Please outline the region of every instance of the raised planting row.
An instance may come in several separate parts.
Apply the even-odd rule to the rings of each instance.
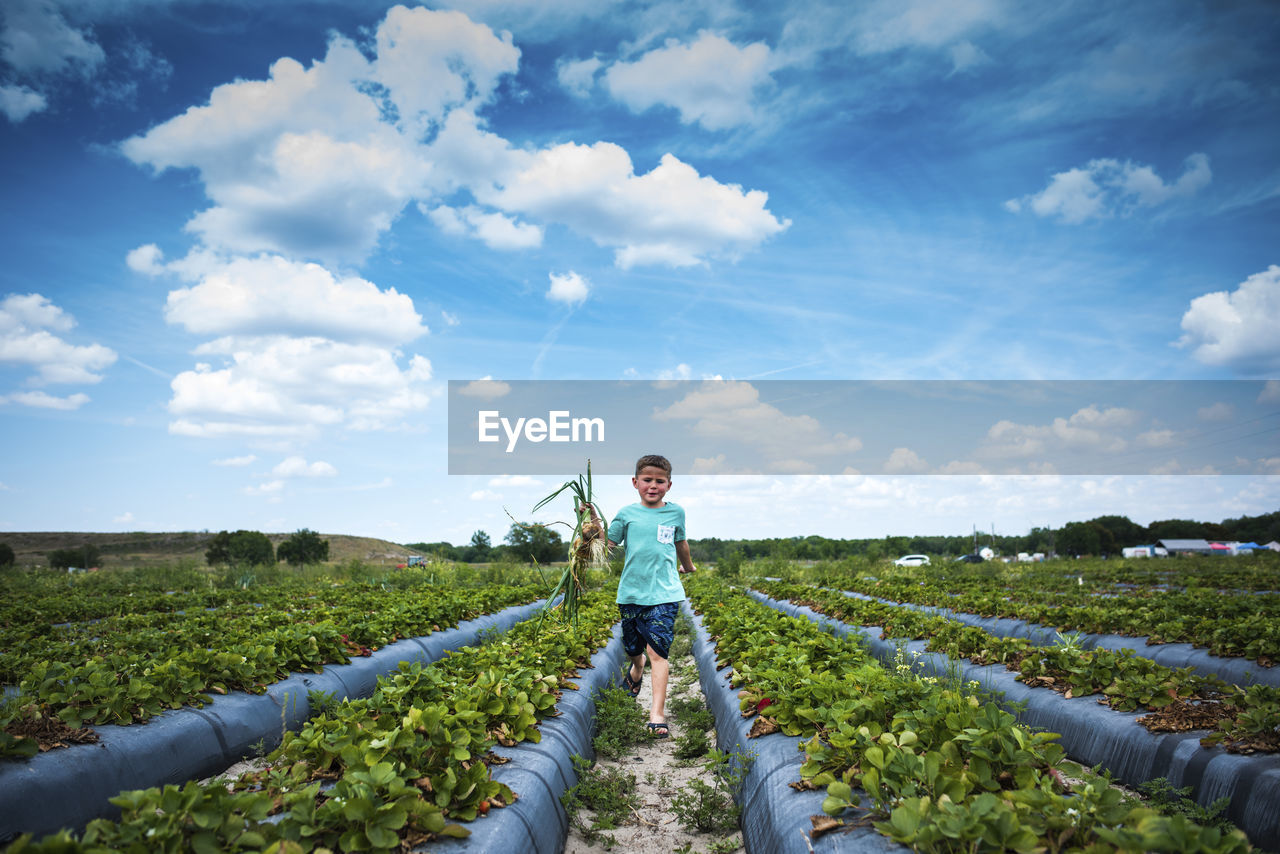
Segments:
[[[1123,596],[1097,596],[1089,581],[1072,595],[1068,578],[1067,591],[1054,590],[1044,572],[1061,577],[1062,569],[987,568],[987,564],[942,566],[881,573],[881,578],[857,577],[841,579],[842,588],[898,602],[938,606],[987,617],[1009,617],[1073,631],[1145,637],[1150,643],[1189,643],[1224,657],[1245,657],[1266,668],[1280,658],[1280,595],[1225,592],[1189,584],[1185,590],[1139,589],[1126,591]],[[1188,570],[1187,582],[1195,576]]]
[[[1264,667],[1258,662],[1238,657],[1221,657],[1187,643],[1153,643],[1147,638],[1122,635],[1064,631],[1052,627],[1013,618],[985,617],[948,608],[882,599],[853,591],[844,591],[845,596],[923,611],[979,628],[998,637],[1025,638],[1041,646],[1060,645],[1068,635],[1071,645],[1086,649],[1103,649],[1118,652],[1128,651],[1140,657],[1174,669],[1189,669],[1202,676],[1217,679],[1241,686],[1266,685],[1280,688],[1280,668]]]
[[[94,733],[96,743],[44,752],[28,761],[0,764],[0,840],[20,832],[47,833],[63,827],[80,828],[92,818],[117,816],[120,812],[108,800],[124,790],[176,784],[217,774],[247,756],[259,755],[279,745],[285,729],[298,730],[316,709],[338,699],[367,697],[376,689],[378,678],[396,671],[403,661],[430,664],[454,649],[474,644],[536,614],[541,606],[536,602],[476,618],[426,637],[403,640],[347,664],[326,666],[321,673],[296,674],[271,685],[263,695],[238,692],[216,697],[207,706],[166,711],[142,726],[99,726]]]
[[[556,700],[580,669],[590,666],[593,653],[612,639],[617,612],[610,595],[600,594],[583,605],[576,630],[534,618],[484,646],[464,648],[431,666],[405,665],[379,682],[371,697],[332,705],[286,737],[264,768],[227,781],[124,792],[112,801],[123,810],[119,821],[94,820],[79,837],[66,830],[37,842],[24,836],[8,852],[210,852],[270,850],[279,854],[323,847],[338,851],[392,851],[409,849],[447,837],[467,837],[471,832],[459,822],[469,822],[512,804],[519,794],[491,774],[490,767],[503,761],[492,748],[542,740],[539,721],[555,712]]]
[[[704,577],[689,586],[693,601],[716,644],[721,663],[733,667],[732,684],[739,689],[741,714],[760,718],[753,728],[760,737],[776,731],[804,738],[805,761],[799,770],[797,787],[825,789],[824,812],[836,818],[835,827],[867,823],[887,837],[922,851],[1246,851],[1249,847],[1244,834],[1202,827],[1180,816],[1166,817],[1145,808],[1123,806],[1120,792],[1095,782],[1067,788],[1056,768],[1064,753],[1053,734],[1031,732],[998,706],[936,677],[917,677],[906,665],[887,671],[853,640],[831,635],[809,620],[791,618]]]
[[[1188,668],[1174,670],[1125,650],[1085,649],[1069,642],[1050,646],[1037,645],[1027,638],[994,635],[976,627],[940,616],[803,585],[768,583],[758,587],[772,597],[807,606],[850,625],[878,627],[882,639],[927,640],[926,650],[980,665],[1000,664],[1017,674],[1016,678],[1030,687],[1047,687],[1068,697],[1101,694],[1106,704],[1119,711],[1149,710],[1138,722],[1152,732],[1210,731],[1203,739],[1206,746],[1221,743],[1230,753],[1280,752],[1280,688],[1256,685],[1246,689],[1215,678],[1197,675]]]
[[[1269,850],[1280,849],[1280,756],[1262,754],[1245,756],[1200,746],[1200,733],[1152,733],[1135,724],[1141,713],[1110,710],[1098,695],[1068,699],[1055,692],[1026,686],[1002,665],[977,665],[926,650],[924,641],[882,640],[880,627],[855,627],[821,614],[808,607],[771,599],[753,590],[751,596],[782,613],[809,619],[842,637],[858,638],[881,662],[958,684],[974,686],[1014,713],[1019,720],[1036,729],[1060,734],[1060,742],[1071,758],[1086,767],[1099,766],[1116,779],[1134,786],[1163,777],[1173,787],[1186,788],[1205,807],[1225,799],[1226,817],[1246,832],[1253,842]]]
[[[536,588],[498,586],[453,591],[423,584],[394,590],[372,583],[336,584],[327,581],[258,588],[259,603],[239,602],[209,610],[157,612],[103,618],[67,626],[25,626],[25,637],[11,625],[0,653],[0,670],[18,689],[0,709],[0,758],[26,758],[46,748],[87,739],[84,725],[140,723],[165,710],[207,703],[211,695],[238,690],[256,694],[293,672],[317,672],[325,666],[368,655],[400,638],[424,636],[464,620],[538,598]]]

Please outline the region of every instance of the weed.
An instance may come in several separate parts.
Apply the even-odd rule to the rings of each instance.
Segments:
[[[703,730],[686,728],[682,734],[677,738],[674,744],[674,756],[679,759],[694,759],[706,755],[711,747],[710,741]]]
[[[615,759],[621,757],[633,747],[646,741],[647,734],[644,727],[647,717],[646,713],[636,702],[629,692],[619,687],[600,690],[596,697],[597,715],[597,733],[593,741],[593,746],[598,755]]]
[[[692,831],[703,832],[728,832],[736,829],[741,811],[734,798],[755,756],[737,752],[729,754],[713,749],[703,767],[711,775],[712,785],[700,779],[694,779],[682,790],[676,793],[672,800],[672,809],[682,826]]]
[[[1177,788],[1171,785],[1166,777],[1158,777],[1139,785],[1139,790],[1150,799],[1151,805],[1165,815],[1174,816],[1181,815],[1194,822],[1209,827],[1215,827],[1225,832],[1234,829],[1235,825],[1225,815],[1231,799],[1225,796],[1214,801],[1206,807],[1198,803],[1191,797],[1192,787]]]
[[[609,849],[614,843],[613,838],[601,832],[616,829],[629,820],[632,813],[639,805],[639,800],[635,775],[616,768],[593,767],[589,761],[575,754],[571,759],[579,782],[560,797],[574,827],[581,831],[589,843],[599,842]],[[594,820],[587,822],[578,814],[583,808],[594,813]]]
[[[335,693],[316,690],[309,690],[307,697],[312,718],[322,715],[332,715],[342,703]]]

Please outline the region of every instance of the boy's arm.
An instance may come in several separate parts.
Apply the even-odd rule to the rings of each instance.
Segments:
[[[691,559],[689,546],[687,540],[680,540],[675,543],[676,553],[681,567],[680,572],[686,574],[695,571],[695,567]]]

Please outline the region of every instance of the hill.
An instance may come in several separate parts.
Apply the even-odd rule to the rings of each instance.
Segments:
[[[47,565],[47,553],[54,550],[92,545],[100,550],[103,566],[141,566],[176,563],[185,559],[204,565],[204,554],[215,532],[133,532],[111,533],[81,532],[0,532],[0,543],[6,543],[14,550],[18,566]],[[412,551],[405,546],[376,538],[336,534],[321,534],[330,544],[330,560],[339,563],[354,559],[373,564],[394,564],[403,562]],[[274,546],[280,545],[291,533],[268,534]]]

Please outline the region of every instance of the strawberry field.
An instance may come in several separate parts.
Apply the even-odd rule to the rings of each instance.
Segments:
[[[7,695],[1,718],[0,810],[12,852],[497,850],[517,827],[544,829],[527,837],[529,850],[558,851],[567,822],[556,798],[575,781],[570,753],[589,752],[593,690],[618,681],[621,658],[612,590],[597,572],[582,594],[577,627],[541,619],[537,574],[508,567],[503,579],[461,567],[376,573],[352,569],[216,579],[200,571],[128,572],[5,579],[0,668]],[[698,669],[724,752],[756,758],[741,769],[742,834],[747,851],[1184,851],[1229,852],[1280,848],[1280,688],[1163,665],[1130,649],[1085,642],[1104,635],[1195,645],[1266,674],[1277,631],[1274,585],[1267,564],[1151,562],[1129,571],[1117,562],[921,567],[761,564],[729,579],[699,572],[687,582]],[[27,836],[29,816],[98,791],[65,769],[103,754],[101,804]],[[1178,809],[1137,797],[1131,788],[1160,778],[1191,795]],[[114,785],[116,765],[150,765],[153,782]],[[208,773],[165,771],[203,750],[216,767]],[[1003,632],[960,618],[1038,625],[1049,634]],[[230,778],[207,780],[242,754],[262,757]],[[225,743],[254,717],[258,743]],[[142,745],[150,760],[126,758],[126,744]],[[213,722],[218,737],[192,734]]]

